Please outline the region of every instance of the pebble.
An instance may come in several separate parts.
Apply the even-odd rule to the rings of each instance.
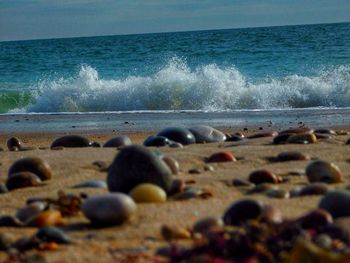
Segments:
[[[277,189],[276,186],[272,185],[269,183],[263,183],[256,185],[256,186],[248,191],[247,194],[262,193],[268,191],[268,190]]]
[[[166,240],[179,239],[187,239],[191,237],[191,234],[189,230],[185,228],[177,226],[175,226],[163,225],[161,228],[161,233],[162,237]]]
[[[336,183],[340,183],[342,179],[342,175],[340,170],[335,164],[331,163],[322,160],[318,160],[309,164],[306,169],[306,177],[307,175],[309,181],[312,182]]]
[[[178,193],[183,192],[186,185],[184,181],[179,179],[175,179],[172,181],[172,185],[171,188],[169,192],[169,195],[173,195]]]
[[[196,222],[193,226],[193,231],[194,233],[198,233],[205,234],[213,230],[221,228],[224,226],[224,223],[222,219],[217,217],[208,217],[206,218],[200,219],[200,220]]]
[[[131,196],[136,203],[161,203],[166,202],[167,196],[164,190],[158,186],[153,184],[148,183],[144,183],[138,185],[130,191],[129,195]]]
[[[103,146],[104,147],[112,147],[116,148],[121,147],[132,145],[132,142],[128,136],[118,136],[113,138],[112,138],[106,142]]]
[[[118,192],[129,193],[132,188],[141,183],[150,183],[155,184],[163,188],[167,192],[170,190],[172,182],[172,176],[171,171],[167,165],[162,159],[162,158],[144,146],[136,145],[128,146],[122,149],[116,157],[110,167],[108,173],[107,181],[108,189],[112,192]]]
[[[202,192],[203,191],[192,189],[191,190],[187,190],[176,194],[172,196],[173,201],[174,200],[178,200],[180,201],[192,199],[199,197]]]
[[[267,137],[274,137],[278,135],[278,133],[274,131],[270,132],[262,132],[251,135],[246,138],[251,139],[262,138]]]
[[[163,136],[167,138],[172,141],[174,141],[180,143],[184,145],[187,145],[196,143],[194,135],[187,129],[183,128],[175,127],[170,127],[163,130],[156,135],[161,136]]]
[[[254,184],[248,181],[248,180],[236,178],[237,179],[233,179],[232,184],[232,185],[237,187],[244,186],[254,186]]]
[[[290,196],[289,192],[283,189],[270,189],[265,192],[266,196],[273,198],[285,199],[290,197]]]
[[[62,225],[64,223],[61,212],[56,210],[47,210],[37,214],[37,215],[29,219],[26,223],[26,225],[31,226],[39,227],[50,226]]]
[[[241,141],[245,139],[244,135],[243,137],[241,136],[236,135],[232,134],[234,135],[226,135],[226,141],[229,142]]]
[[[22,147],[22,142],[16,137],[12,137],[7,140],[7,147],[9,151],[16,151]]]
[[[175,142],[171,142],[168,146],[171,148],[183,148],[183,145],[181,143]]]
[[[207,162],[211,163],[212,162],[232,162],[236,161],[236,159],[231,152],[225,151],[224,152],[220,152],[212,154],[208,159]]]
[[[325,183],[315,182],[317,183],[312,183],[301,188],[299,193],[298,196],[302,196],[317,195],[322,195],[326,194],[329,190],[329,188],[327,184]]]
[[[242,200],[234,202],[225,212],[223,218],[225,225],[239,225],[243,224],[249,220],[256,219],[257,219],[262,215],[264,210],[264,205],[260,202],[255,200],[245,199],[247,200]]]
[[[292,128],[285,130],[279,132],[279,134],[285,134],[289,133],[300,134],[311,134],[315,131],[313,129],[306,127],[301,127],[297,128]]]
[[[81,183],[73,186],[72,188],[100,188],[107,189],[107,183],[104,181],[100,180],[96,180],[94,181],[90,181]]]
[[[284,162],[287,161],[299,161],[310,160],[310,156],[306,154],[300,153],[302,152],[293,151],[289,151],[287,152],[282,152],[276,157],[276,161]]]
[[[200,174],[201,172],[202,171],[198,168],[192,168],[187,172],[190,174]]]
[[[214,167],[208,164],[205,164],[203,167],[204,171],[214,171]]]
[[[255,170],[257,171],[253,171],[249,176],[249,181],[252,183],[256,184],[256,185],[264,183],[270,183],[275,184],[279,183],[279,180],[277,176],[273,173],[267,170]]]
[[[39,177],[42,181],[50,179],[52,176],[52,171],[50,165],[45,161],[39,158],[35,157],[25,157],[27,158],[20,159],[13,163],[9,170],[8,174],[10,175],[11,174],[21,172],[29,172],[33,173]]]
[[[334,130],[323,128],[319,128],[321,129],[315,129],[314,131],[315,135],[316,133],[321,134],[336,135],[336,132]]]
[[[327,211],[333,216],[333,218],[345,217],[349,217],[350,215],[350,191],[344,190],[332,190],[334,191],[330,191],[323,196],[319,203],[318,207]]]
[[[296,134],[294,133],[282,133],[284,134],[280,134],[275,137],[274,136],[273,143],[274,144],[283,144],[287,143],[287,140],[292,136]]]
[[[190,128],[189,129],[190,132],[194,135],[196,143],[206,143],[221,142],[226,140],[226,135],[220,131],[216,129],[209,126],[202,125],[198,125]]]
[[[271,205],[264,205],[263,207],[263,211],[261,215],[260,220],[266,222],[277,224],[281,223],[283,220],[282,212],[277,208]]]
[[[110,194],[98,195],[87,198],[83,203],[81,209],[85,216],[94,224],[103,226],[106,225],[112,225],[121,224],[130,218],[136,211],[137,207],[135,203],[132,198],[125,194],[121,193],[112,193]]]
[[[26,206],[21,208],[17,211],[16,216],[18,219],[24,223],[31,219],[31,218],[35,216],[44,210],[46,206],[45,203],[41,202],[34,202],[30,204],[29,204]]]
[[[42,185],[40,178],[34,174],[30,172],[20,172],[16,173],[10,174],[6,182],[6,186],[9,191],[11,191],[15,189],[29,187],[38,186]]]
[[[163,160],[168,166],[172,172],[172,174],[176,175],[178,174],[180,170],[180,166],[177,160],[173,158],[168,156],[165,156],[162,158]]]
[[[327,134],[318,133],[314,133],[317,139],[332,139],[333,137],[331,135]]]
[[[167,138],[163,136],[156,136],[152,135],[147,138],[146,139],[143,144],[144,146],[149,147],[161,147],[169,145],[172,141],[171,141]]]
[[[317,138],[315,134],[311,133],[302,133],[300,134],[296,134],[291,136],[287,139],[287,143],[296,144],[312,144],[317,142]]]
[[[309,212],[296,220],[296,221],[302,228],[307,229],[313,228],[313,229],[328,225],[329,224],[333,223],[333,219],[331,214],[325,210],[321,209],[316,209],[314,210]]]
[[[56,139],[51,145],[51,148],[60,147],[72,148],[81,147],[90,147],[91,145],[91,144],[90,140],[82,136],[78,135],[67,135]]]
[[[19,227],[23,226],[23,224],[20,220],[15,217],[11,216],[1,216],[0,219],[0,226],[11,227]]]
[[[60,229],[56,227],[51,226],[47,226],[40,229],[39,229],[35,235],[35,237],[36,237],[42,241],[47,242],[54,242],[58,244],[68,244],[72,243],[72,241],[70,237],[64,232]]]

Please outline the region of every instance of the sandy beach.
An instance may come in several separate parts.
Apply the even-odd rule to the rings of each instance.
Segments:
[[[176,225],[189,228],[199,219],[210,216],[221,217],[229,205],[238,200],[245,198],[256,199],[279,208],[285,218],[296,218],[317,207],[321,196],[309,196],[280,199],[267,197],[263,194],[246,194],[248,187],[232,187],[232,179],[247,179],[252,170],[267,169],[289,181],[277,185],[281,189],[289,190],[308,184],[307,177],[287,175],[291,172],[303,172],[310,161],[320,159],[335,163],[343,173],[343,183],[330,185],[330,188],[343,188],[349,184],[350,165],[349,160],[350,149],[345,143],[349,137],[348,135],[335,135],[330,139],[323,139],[314,144],[294,144],[272,145],[272,137],[249,139],[237,142],[226,142],[188,145],[183,148],[162,147],[157,149],[167,156],[175,158],[180,163],[180,173],[172,177],[186,181],[193,181],[194,185],[212,193],[213,197],[204,199],[199,198],[182,201],[171,200],[161,204],[138,204],[136,214],[127,222],[122,225],[96,229],[89,224],[89,220],[81,214],[67,219],[62,227],[74,241],[71,245],[59,245],[55,251],[38,251],[50,262],[155,262],[155,250],[170,244],[161,237],[160,230],[162,225]],[[29,151],[10,152],[6,148],[6,140],[14,134],[0,135],[0,146],[4,149],[0,153],[0,183],[5,183],[9,167],[17,160],[24,157],[40,157],[51,165],[53,174],[52,179],[45,182],[43,186],[18,189],[0,195],[0,215],[14,215],[19,208],[24,206],[27,199],[35,197],[57,197],[57,191],[62,190],[67,193],[85,193],[90,196],[109,192],[105,189],[82,188],[72,189],[75,184],[92,180],[105,180],[107,175],[105,171],[101,171],[92,163],[102,161],[109,165],[118,153],[116,148],[66,148],[59,150],[49,150],[50,142],[64,134],[47,133],[15,134],[26,146],[37,148]],[[205,159],[212,154],[221,151],[230,151],[236,158],[237,162],[212,163],[213,171],[204,171]],[[285,151],[298,151],[310,156],[312,160],[281,162],[271,162],[272,158]],[[11,235],[14,239],[32,235],[38,230],[34,227],[1,227],[0,232]],[[87,138],[102,144],[117,134],[113,133],[84,134]],[[126,133],[135,144],[141,144],[154,131],[146,133]],[[6,252],[0,252],[0,261],[3,262],[7,257]],[[188,244],[190,240],[174,240],[175,243]],[[200,173],[196,174],[188,173],[193,168],[199,169]],[[226,132],[234,133],[241,130],[231,130]]]

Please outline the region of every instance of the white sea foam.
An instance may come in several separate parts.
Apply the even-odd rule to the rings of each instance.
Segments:
[[[315,107],[350,107],[350,66],[341,66],[335,69],[323,71],[313,76],[306,76],[292,75],[279,79],[267,79],[256,82],[248,81],[235,67],[221,68],[214,64],[205,65],[192,70],[180,59],[174,58],[163,68],[153,75],[147,77],[131,76],[125,79],[118,79],[112,80],[100,79],[97,71],[88,65],[82,66],[78,75],[71,78],[63,78],[56,80],[49,79],[42,81],[32,88],[33,102],[23,109],[19,109],[15,111],[30,112],[87,112],[110,111],[155,110],[217,110],[250,109],[292,108]]]

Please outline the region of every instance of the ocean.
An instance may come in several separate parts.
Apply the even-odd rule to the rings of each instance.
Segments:
[[[313,114],[318,111],[341,114],[337,121],[344,124],[350,103],[350,23],[326,24],[219,30],[148,34],[38,40],[0,42],[0,113],[5,116],[16,115],[26,116],[27,114],[78,115],[100,116],[107,112],[113,115],[124,114],[170,113],[174,114],[183,112],[196,113],[206,119],[205,113],[240,114],[260,115],[263,119],[272,112],[277,115],[287,111],[299,115],[306,111]]]

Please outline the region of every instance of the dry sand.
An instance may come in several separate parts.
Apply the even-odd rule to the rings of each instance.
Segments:
[[[283,213],[284,217],[291,218],[297,217],[311,209],[317,207],[320,196],[299,197],[287,199],[273,199],[260,194],[245,196],[245,188],[239,188],[227,185],[227,181],[237,178],[247,179],[250,172],[257,169],[266,168],[279,175],[284,175],[291,171],[304,169],[310,161],[271,162],[267,159],[274,156],[283,151],[299,151],[309,155],[315,159],[322,159],[336,163],[344,174],[344,183],[331,186],[335,188],[343,187],[349,183],[350,175],[350,146],[344,145],[349,136],[336,136],[330,140],[320,140],[317,144],[305,145],[290,144],[286,145],[271,145],[272,137],[247,140],[243,142],[232,142],[190,145],[183,148],[158,148],[161,152],[175,158],[180,163],[181,173],[173,178],[196,180],[197,186],[207,189],[213,193],[213,198],[182,201],[169,201],[163,204],[139,204],[136,215],[128,222],[120,226],[97,229],[89,227],[88,220],[82,215],[67,219],[65,228],[70,236],[74,239],[74,244],[59,246],[58,251],[42,252],[49,262],[129,262],[134,255],[137,262],[154,262],[152,256],[156,249],[167,244],[160,236],[160,227],[164,224],[173,224],[188,227],[201,218],[208,216],[221,216],[231,203],[241,198],[254,198],[278,207]],[[45,186],[20,189],[0,195],[0,215],[15,214],[16,210],[24,205],[27,198],[34,197],[56,197],[58,190],[76,193],[84,192],[90,195],[107,192],[107,190],[82,188],[78,189],[70,188],[75,184],[91,180],[103,180],[107,177],[105,172],[100,172],[92,163],[96,161],[104,161],[110,163],[119,151],[109,148],[87,148],[54,150],[46,149],[16,152],[9,152],[6,148],[6,140],[12,135],[4,134],[0,136],[0,147],[5,148],[0,154],[0,183],[5,182],[8,170],[13,162],[23,157],[36,156],[46,160],[51,166],[54,174],[52,180],[46,181]],[[64,134],[35,134],[17,134],[26,146],[49,147],[52,140]],[[239,160],[235,162],[213,164],[214,171],[203,171],[204,159],[214,153],[223,150],[232,152]],[[12,234],[17,238],[34,234],[38,229],[32,227],[18,228],[9,228],[1,227],[0,231]],[[307,179],[303,176],[294,176],[289,183],[279,184],[280,188],[288,189],[307,184]],[[92,140],[103,143],[117,134],[84,134]],[[141,133],[129,133],[130,138],[136,143],[141,144],[149,134]],[[201,168],[201,174],[188,174],[190,168]],[[6,258],[5,252],[0,252],[0,262]],[[147,256],[136,256],[141,252]]]

